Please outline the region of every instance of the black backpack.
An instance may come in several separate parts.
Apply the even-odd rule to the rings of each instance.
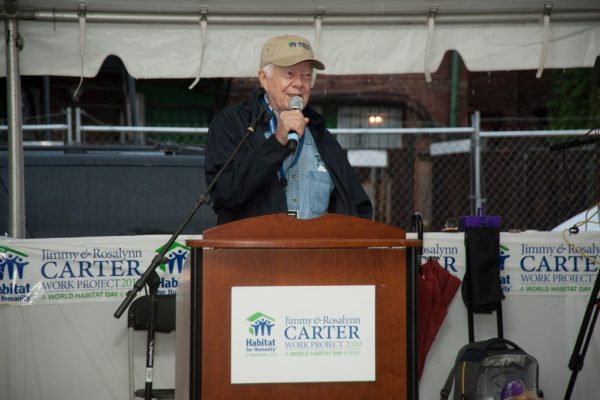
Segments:
[[[440,394],[442,400],[447,400],[454,382],[454,400],[500,400],[500,394],[503,387],[506,383],[515,380],[521,381],[527,389],[537,395],[540,393],[538,385],[539,366],[535,358],[528,354],[513,342],[500,338],[494,338],[483,341],[469,343],[462,347],[457,356],[455,364],[450,373]]]

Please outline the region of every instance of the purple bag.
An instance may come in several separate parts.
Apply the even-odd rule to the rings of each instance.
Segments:
[[[481,206],[477,211],[477,216],[460,216],[460,230],[463,231],[467,228],[492,227],[500,229],[501,223],[501,216],[484,216],[484,210]]]

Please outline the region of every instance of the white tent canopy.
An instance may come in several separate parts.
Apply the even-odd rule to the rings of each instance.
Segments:
[[[94,77],[109,54],[120,57],[130,75],[136,78],[192,78],[256,76],[261,45],[271,36],[286,33],[299,34],[311,40],[318,57],[326,64],[326,74],[394,74],[423,72],[427,81],[439,66],[445,52],[457,49],[469,71],[485,71],[538,68],[538,78],[545,68],[591,67],[600,53],[600,2],[596,0],[436,0],[308,0],[293,2],[276,0],[5,0],[1,15],[5,20],[3,32],[5,46],[0,46],[0,76],[7,76],[7,107],[9,166],[9,228],[12,236],[24,237],[24,195],[19,75],[40,75]]]
[[[256,75],[260,48],[266,39],[277,34],[290,33],[302,35],[312,41],[329,74],[386,74],[436,71],[446,51],[457,49],[469,71],[482,71],[521,69],[556,68],[591,67],[600,51],[600,2],[593,0],[565,0],[549,3],[538,0],[441,0],[436,2],[413,0],[315,0],[292,3],[279,0],[155,0],[88,0],[84,2],[69,0],[46,1],[42,0],[18,1],[19,30],[25,46],[19,55],[20,75],[95,76],[106,56],[115,55],[122,59],[129,73],[136,78],[177,78],[210,77],[247,77]],[[2,53],[0,72],[5,73],[5,57]]]
[[[25,237],[24,187],[19,75],[95,76],[106,57],[115,55],[121,58],[129,73],[136,78],[256,77],[260,48],[267,38],[277,34],[290,33],[301,35],[311,40],[319,58],[326,64],[326,74],[381,74],[424,73],[426,77],[438,68],[445,53],[450,50],[457,50],[470,71],[538,69],[538,75],[546,68],[592,67],[600,51],[600,0],[436,0],[303,0],[295,2],[277,0],[19,0],[17,10],[10,8],[1,15],[8,21],[1,29],[5,45],[0,47],[0,76],[7,76],[9,176],[9,235],[16,237]],[[14,37],[16,20],[24,48],[17,53]],[[420,382],[429,391],[444,378]],[[13,6],[14,0],[5,0],[5,5]]]

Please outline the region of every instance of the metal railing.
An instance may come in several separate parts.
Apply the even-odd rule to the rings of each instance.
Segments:
[[[402,141],[384,141],[389,144],[398,143],[397,147],[380,148],[372,150],[385,157],[384,165],[367,160],[357,162],[355,168],[375,206],[377,220],[397,226],[410,226],[409,216],[415,211],[422,212],[426,229],[440,231],[447,219],[474,213],[483,206],[489,213],[504,216],[503,229],[548,229],[597,202],[600,188],[600,157],[598,147],[590,145],[563,152],[550,152],[549,147],[561,137],[576,137],[591,133],[585,129],[565,130],[481,131],[479,113],[472,115],[472,126],[453,128],[434,127],[421,128],[329,129],[338,138],[372,135],[403,136]],[[39,125],[23,125],[24,145],[114,146],[135,145],[149,148],[166,143],[177,152],[177,147],[193,146],[200,147],[206,142],[207,127],[126,126],[88,125],[81,122],[81,109],[65,109],[63,123]],[[1,135],[8,127],[0,125],[0,145],[4,139]]]

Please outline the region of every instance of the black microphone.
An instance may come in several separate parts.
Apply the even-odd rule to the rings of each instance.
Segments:
[[[600,137],[592,137],[594,138],[581,139],[577,138],[569,141],[556,143],[550,146],[550,151],[556,151],[563,150],[571,148],[583,146],[589,144],[595,143],[600,141]]]
[[[298,144],[299,136],[297,132],[293,131],[289,131],[287,135],[287,148],[293,153],[296,149]],[[304,107],[303,99],[298,96],[293,96],[290,101],[288,105],[289,110],[298,110],[302,111]]]

